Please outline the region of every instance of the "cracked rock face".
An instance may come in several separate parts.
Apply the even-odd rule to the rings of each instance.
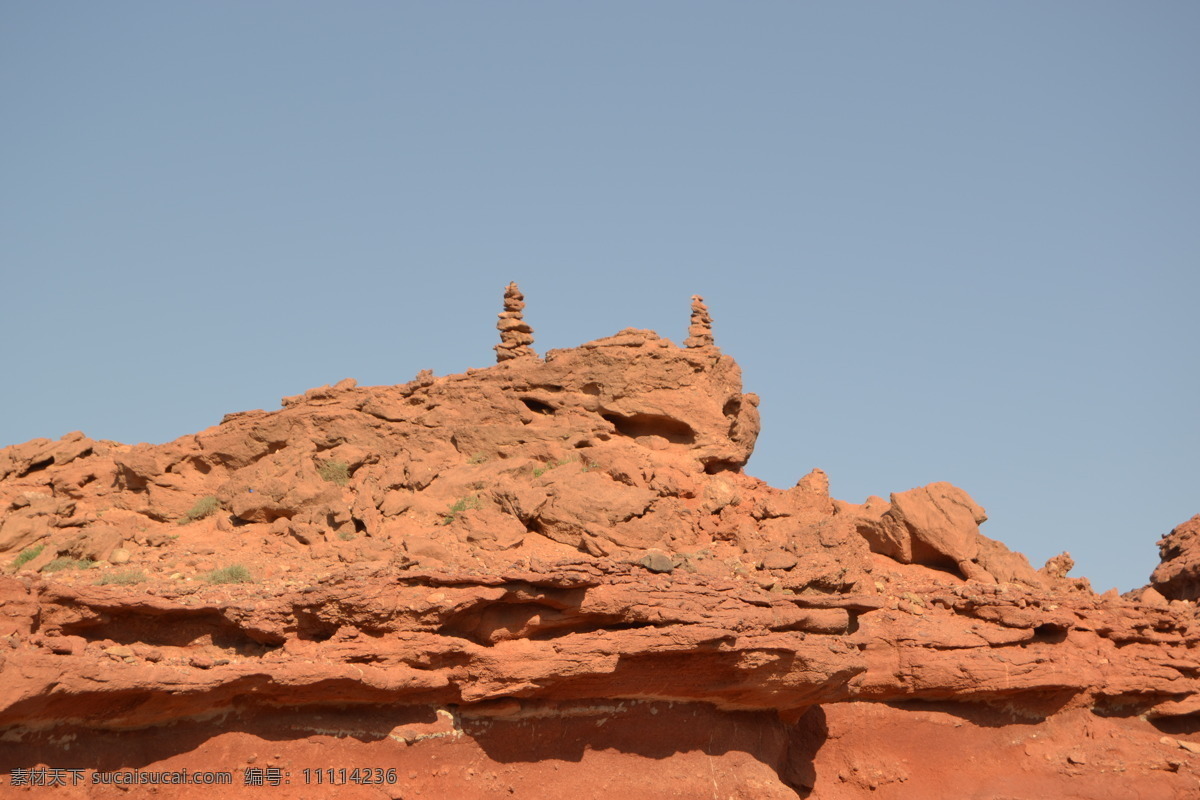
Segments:
[[[853,504],[832,499],[826,474],[814,469],[788,489],[775,489],[742,472],[759,432],[758,397],[743,392],[739,367],[697,329],[683,349],[649,331],[628,329],[577,348],[505,359],[494,367],[385,387],[360,387],[350,380],[284,399],[281,410],[232,413],[215,427],[167,444],[130,446],[73,435],[0,449],[0,774],[34,767],[81,767],[85,781],[55,790],[67,797],[126,796],[91,776],[121,770],[229,770],[235,796],[261,796],[243,777],[274,768],[310,797],[884,797],[1193,797],[1200,784],[1197,687],[1200,671],[1188,524],[1165,539],[1154,586],[1125,598],[1095,595],[1062,555],[1041,571],[979,531],[987,515],[963,490],[943,482]],[[312,769],[380,769],[335,787]],[[209,786],[182,786],[169,796],[209,798]]]

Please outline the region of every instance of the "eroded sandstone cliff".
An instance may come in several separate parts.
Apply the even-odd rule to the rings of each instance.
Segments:
[[[1095,595],[1060,556],[1041,570],[978,531],[986,514],[964,491],[942,482],[854,505],[831,498],[825,473],[815,469],[789,489],[776,489],[742,472],[759,432],[758,397],[743,392],[738,365],[714,345],[708,308],[696,297],[687,348],[640,329],[537,357],[515,284],[507,290],[498,364],[461,375],[422,374],[402,386],[360,387],[350,380],[284,399],[280,410],[232,413],[214,428],[162,445],[125,445],[73,435],[0,449],[0,599],[0,793],[18,795],[11,771],[74,768],[59,796],[125,796],[128,789],[94,782],[119,771],[228,771],[235,794],[311,797],[653,797],[1192,798],[1200,793],[1194,519],[1167,538],[1153,587],[1126,597]],[[211,786],[134,788],[139,794],[206,798]]]

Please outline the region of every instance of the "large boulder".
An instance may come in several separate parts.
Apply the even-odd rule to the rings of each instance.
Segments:
[[[980,535],[979,525],[987,519],[986,513],[965,491],[946,482],[939,482],[891,495],[889,505],[884,509],[881,501],[866,504],[858,512],[857,528],[874,551],[904,564],[918,564],[955,573],[972,580],[1011,582],[1020,581],[1040,585],[1040,579],[1024,557],[1009,550],[1003,545]]]
[[[987,519],[984,509],[975,503],[965,491],[945,482],[940,482],[890,495],[890,505],[880,516],[877,524],[865,529],[864,533],[873,551],[890,557],[902,563],[915,563],[957,571],[961,563],[974,560],[978,552],[979,524]]]
[[[1151,585],[1167,599],[1194,600],[1200,599],[1200,513],[1175,528],[1158,542],[1161,562],[1151,575]]]

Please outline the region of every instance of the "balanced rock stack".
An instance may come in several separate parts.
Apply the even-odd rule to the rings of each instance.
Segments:
[[[523,319],[524,298],[515,282],[510,282],[505,290],[504,301],[504,311],[498,315],[497,327],[501,336],[501,343],[495,346],[498,363],[526,356],[536,357],[536,353],[530,346],[534,342],[532,329]]]
[[[693,295],[692,300],[690,325],[688,330],[689,335],[684,342],[685,347],[690,348],[710,347],[714,346],[714,339],[712,331],[712,319],[707,307],[703,302],[703,298],[698,295]]]

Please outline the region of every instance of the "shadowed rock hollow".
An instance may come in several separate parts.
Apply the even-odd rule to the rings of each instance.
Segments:
[[[758,396],[743,392],[740,369],[714,345],[709,309],[695,296],[686,348],[635,329],[538,358],[516,284],[506,289],[496,366],[438,378],[426,371],[404,385],[362,388],[350,380],[284,399],[281,410],[231,413],[216,427],[166,444],[130,446],[73,435],[0,449],[0,598],[0,771],[81,766],[85,781],[55,790],[65,796],[125,796],[124,789],[91,783],[93,773],[130,770],[229,770],[236,794],[270,791],[244,784],[262,768],[308,797],[920,797],[1195,797],[1198,790],[1194,531],[1183,525],[1166,540],[1154,585],[1124,598],[1092,593],[1086,581],[1069,578],[1065,553],[1040,570],[979,531],[985,512],[962,490],[943,482],[853,504],[831,499],[825,473],[814,469],[786,491],[743,473],[759,432]],[[381,769],[331,786],[312,769]],[[169,796],[207,797],[209,787],[183,785]]]

